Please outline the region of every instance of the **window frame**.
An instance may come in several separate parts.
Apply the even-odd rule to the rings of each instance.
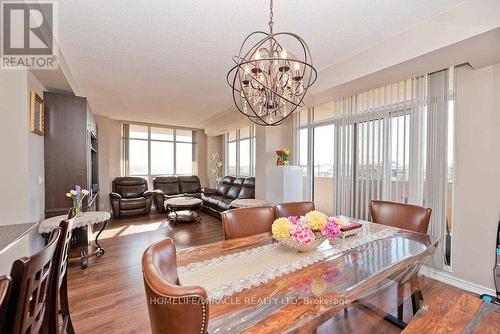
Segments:
[[[185,144],[187,143],[192,145],[192,162],[198,163],[197,158],[198,154],[197,131],[196,129],[181,128],[154,124],[148,124],[140,123],[126,122],[122,124],[122,134],[123,148],[122,152],[123,162],[123,175],[127,176],[146,177],[150,180],[157,176],[195,175],[197,173],[197,169],[194,164],[193,166],[191,174],[177,174],[177,144]],[[151,142],[172,143],[173,145],[173,154],[172,158],[173,162],[173,174],[165,173],[152,173],[152,169],[151,165],[152,159]],[[130,152],[129,141],[131,140],[136,140],[143,141],[148,143],[148,164],[148,174],[131,174],[129,163]],[[152,139],[152,129],[156,128],[159,128],[172,130],[172,140],[162,139]],[[147,128],[147,138],[134,138],[129,135],[130,131],[126,128],[132,126],[143,126]],[[190,131],[192,134],[192,141],[177,140],[177,131]]]
[[[248,137],[241,138],[241,129],[245,128],[247,127],[240,128],[235,130],[229,131],[224,134],[224,148],[225,156],[224,171],[225,175],[233,175],[229,171],[229,143],[236,143],[236,167],[235,176],[250,177],[255,176],[255,153],[256,129],[255,125],[248,125],[249,129],[249,133]],[[248,175],[241,175],[241,151],[240,147],[241,141],[246,141],[244,140],[249,140],[249,155],[248,159],[249,163],[249,171]],[[237,132],[235,139],[229,139],[229,133],[233,131]]]

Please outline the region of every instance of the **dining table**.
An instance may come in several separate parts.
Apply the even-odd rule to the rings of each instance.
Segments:
[[[406,283],[434,253],[440,240],[427,235],[364,221],[355,220],[363,225],[360,232],[353,236],[342,239],[325,240],[316,250],[301,253],[274,240],[270,232],[237,239],[233,239],[182,250],[177,253],[177,260],[179,284],[185,286],[202,286],[208,293],[208,333],[311,333],[350,304],[376,291],[390,282]]]

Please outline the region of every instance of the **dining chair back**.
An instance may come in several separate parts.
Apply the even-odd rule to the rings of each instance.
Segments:
[[[370,208],[372,220],[375,223],[408,230],[419,233],[426,234],[427,232],[432,210],[429,208],[401,203],[384,201],[372,200],[370,204]]]
[[[4,333],[3,328],[5,323],[4,318],[5,320],[5,313],[10,293],[11,281],[10,277],[5,276],[1,276],[0,279],[0,333]]]
[[[176,249],[173,240],[168,238],[148,247],[144,253],[142,259],[142,268],[147,302],[152,334],[175,333],[198,334],[207,332],[208,318],[208,300],[206,291],[203,288],[194,286],[180,286],[178,281],[176,259]]]
[[[275,212],[276,218],[282,217],[297,216],[299,217],[304,215],[309,212],[314,210],[315,208],[314,202],[308,201],[303,202],[290,202],[277,204],[273,207],[275,207]]]
[[[70,315],[69,308],[67,286],[67,270],[68,256],[72,234],[75,214],[75,210],[73,208],[69,210],[68,217],[60,223],[61,235],[58,242],[55,254],[53,275],[51,282],[50,292],[48,302],[48,323],[49,333],[59,334],[60,333],[74,333],[72,322]],[[59,314],[62,318],[61,326],[59,326]]]
[[[419,233],[426,234],[427,232],[432,210],[429,208],[401,203],[384,201],[372,200],[370,203],[370,209],[372,220],[375,223],[407,230]],[[404,298],[405,282],[398,282],[397,287],[397,294],[396,298],[397,304],[397,318],[387,318],[390,322],[403,329],[407,324],[403,321],[404,311]],[[420,308],[419,301],[424,299],[421,290],[418,275],[413,275],[409,280],[411,295],[413,314],[415,315]]]
[[[45,317],[47,303],[48,293],[54,268],[54,257],[61,231],[57,227],[53,232],[46,246],[38,252],[31,256],[18,259],[13,264],[11,271],[12,286],[5,316],[10,321],[5,321],[4,333],[15,334],[26,334],[46,332]]]
[[[258,207],[249,207],[233,209],[221,213],[223,230],[223,235],[225,240],[245,237],[271,231],[271,227],[274,220],[275,214],[274,207],[268,206],[262,206]]]

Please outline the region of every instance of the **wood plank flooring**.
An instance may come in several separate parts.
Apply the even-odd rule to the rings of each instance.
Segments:
[[[69,298],[71,314],[76,333],[150,333],[149,323],[140,262],[143,252],[150,244],[167,237],[174,238],[177,250],[222,240],[222,229],[220,220],[200,212],[202,223],[174,224],[169,223],[165,215],[153,215],[146,217],[115,219],[110,221],[105,231],[101,234],[100,243],[107,251],[101,259],[90,259],[88,268],[83,270],[77,265],[72,265],[68,272]],[[346,315],[342,312],[321,327],[317,333],[400,333],[399,329],[386,322],[378,314],[352,304]],[[421,278],[423,295],[428,301],[443,292],[452,297],[463,293],[463,291],[431,279]],[[378,306],[389,312],[395,312],[396,294],[395,286],[391,286],[371,296],[369,302]],[[411,300],[407,299],[405,305],[405,320],[411,319]],[[410,297],[408,292],[405,296]]]

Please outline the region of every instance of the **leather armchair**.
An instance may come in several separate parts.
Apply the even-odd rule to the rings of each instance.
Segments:
[[[147,182],[144,178],[136,177],[119,177],[113,180],[112,187],[113,192],[110,195],[111,206],[113,213],[113,217],[124,217],[140,215],[146,215],[150,213],[153,197],[153,192],[148,190]]]
[[[152,332],[153,334],[174,333],[192,333],[207,333],[209,307],[207,295],[206,291],[201,287],[193,286],[179,286],[176,262],[176,249],[173,240],[168,238],[152,245],[146,249],[142,258],[142,268],[148,309]]]

